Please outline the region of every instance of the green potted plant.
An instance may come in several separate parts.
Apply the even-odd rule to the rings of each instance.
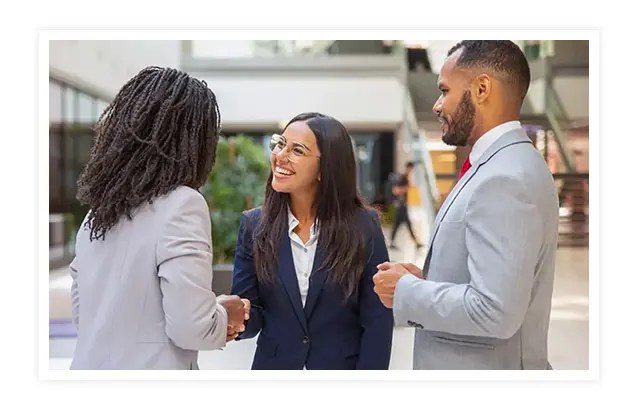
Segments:
[[[268,177],[270,166],[262,145],[255,142],[252,138],[242,135],[228,138],[220,138],[217,148],[216,164],[208,178],[207,184],[203,187],[202,192],[208,203],[211,215],[213,246],[213,288],[216,294],[229,294],[231,287],[234,255],[239,225],[243,211],[262,205],[263,200],[265,183]]]

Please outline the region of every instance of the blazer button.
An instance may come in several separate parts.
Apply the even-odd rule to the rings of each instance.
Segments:
[[[303,343],[306,344],[310,343],[309,342],[309,338],[305,336],[303,339]]]

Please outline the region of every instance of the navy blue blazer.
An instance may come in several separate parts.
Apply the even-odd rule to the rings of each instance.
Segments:
[[[261,207],[244,212],[241,220],[235,255],[233,281],[231,293],[251,301],[250,319],[246,322],[246,329],[237,339],[253,338],[259,333],[252,369],[286,370],[307,369],[328,369],[332,370],[355,369],[367,370],[388,369],[390,358],[394,322],[392,311],[383,306],[374,291],[372,277],[377,271],[377,265],[390,260],[377,214],[373,211],[363,211],[357,216],[361,232],[367,240],[367,262],[359,287],[358,296],[351,296],[345,303],[342,290],[328,279],[328,268],[317,271],[325,258],[319,246],[316,252],[305,307],[302,303],[287,228],[283,227],[275,285],[265,286],[258,284],[253,261],[253,232],[261,214]]]

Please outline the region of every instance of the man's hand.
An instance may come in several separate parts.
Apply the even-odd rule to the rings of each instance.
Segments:
[[[422,269],[418,267],[412,263],[399,263],[402,267],[418,278],[423,279],[423,274]],[[381,264],[383,265],[378,265],[381,266],[386,264]],[[380,269],[380,267],[377,268]]]
[[[244,332],[244,321],[248,319],[247,305],[250,311],[250,302],[245,299],[241,299],[236,295],[221,295],[217,297],[218,303],[224,307],[227,312],[228,318],[228,326],[233,328],[238,332]]]
[[[386,262],[377,266],[378,272],[373,276],[374,290],[385,307],[392,309],[393,305],[394,295],[397,283],[401,277],[407,274],[412,274],[422,279],[422,273],[420,269],[412,263],[394,263]]]

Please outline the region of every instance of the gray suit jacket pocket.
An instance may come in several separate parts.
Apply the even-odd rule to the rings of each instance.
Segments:
[[[495,346],[492,344],[480,342],[462,340],[448,337],[437,336],[433,336],[434,341],[438,343],[457,346],[466,348],[494,350]]]

